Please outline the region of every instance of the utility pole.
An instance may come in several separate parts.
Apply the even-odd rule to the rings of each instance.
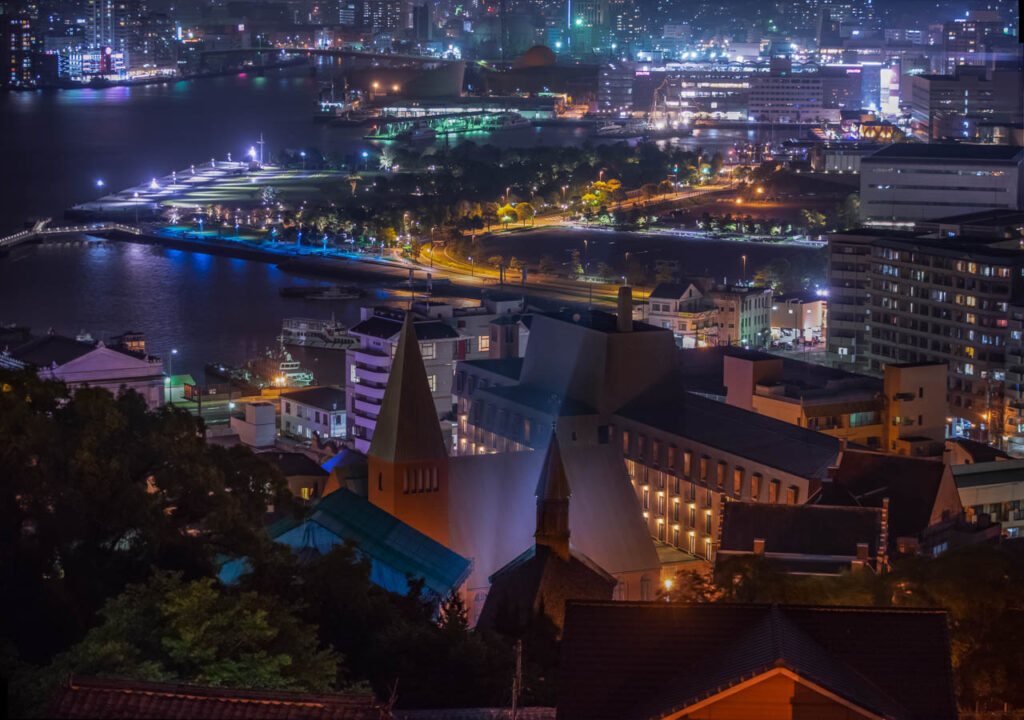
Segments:
[[[513,679],[511,713],[511,720],[518,720],[518,700],[521,692],[522,680],[522,639],[516,640],[515,651],[515,670]]]
[[[264,151],[265,141],[261,132],[260,137],[258,144],[260,148],[259,155],[259,164],[262,166],[264,163]]]

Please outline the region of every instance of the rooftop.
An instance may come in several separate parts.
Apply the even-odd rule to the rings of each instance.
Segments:
[[[894,143],[861,160],[865,163],[895,159],[900,160],[925,160],[981,162],[1019,162],[1024,156],[1024,148],[1009,146],[985,144],[941,143]]]
[[[685,438],[800,477],[822,479],[839,454],[839,442],[836,438],[693,394],[686,390],[680,377],[676,374],[628,404],[615,414],[670,434]]]
[[[523,358],[509,358],[483,359],[459,361],[460,366],[464,365],[477,368],[489,372],[514,380],[518,380],[520,376],[523,364]]]
[[[224,720],[288,720],[299,717],[309,720],[380,720],[383,711],[372,696],[333,694],[322,695],[306,693],[223,688],[117,679],[72,676],[60,689],[47,715],[54,718],[140,718],[216,718]]]
[[[350,333],[358,335],[366,335],[389,340],[396,339],[401,330],[402,320],[376,315],[360,322],[350,328]],[[459,334],[457,330],[446,323],[436,320],[415,320],[417,338],[421,341],[458,338]]]
[[[11,350],[11,355],[21,362],[41,368],[49,367],[55,364],[61,366],[96,349],[96,344],[83,342],[67,337],[51,333],[34,339]]]
[[[765,553],[785,553],[811,555],[856,556],[858,543],[868,543],[869,556],[874,556],[878,548],[881,524],[881,510],[874,508],[825,506],[821,505],[791,505],[737,502],[724,504],[720,548],[724,551],[752,553],[755,538],[765,540]]]
[[[322,386],[320,387],[313,387],[281,393],[281,398],[318,408],[334,411],[343,410],[345,406],[345,395],[344,390],[331,386]]]
[[[511,386],[492,386],[481,392],[481,395],[492,395],[549,415],[569,416],[593,414],[597,411],[588,405],[565,396],[552,393],[542,388],[530,385],[515,385]]]
[[[582,326],[606,334],[619,334],[616,314],[594,309],[595,310],[568,310],[545,314],[551,317],[569,323]],[[632,332],[665,332],[664,330],[644,322],[633,320],[632,327]]]
[[[754,677],[784,669],[874,715],[901,720],[952,720],[957,717],[946,613],[938,610],[857,608],[714,603],[693,605],[661,602],[620,602],[569,602],[563,639],[558,709],[559,720],[635,720],[675,716],[694,704],[712,697]],[[666,672],[666,668],[688,668],[687,672]]]
[[[1014,483],[1024,483],[1024,459],[1016,459],[1012,460],[1000,460],[952,466],[954,480],[958,488],[976,487],[990,485]]]

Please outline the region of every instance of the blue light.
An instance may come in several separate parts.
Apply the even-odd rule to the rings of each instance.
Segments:
[[[361,157],[365,159],[369,157],[369,152],[364,150],[361,154]]]

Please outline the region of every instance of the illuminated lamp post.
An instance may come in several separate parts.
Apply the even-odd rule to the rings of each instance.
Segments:
[[[139,194],[136,190],[133,195],[135,210],[135,223],[137,226],[139,221],[138,218]]]
[[[306,168],[305,157],[306,159],[306,152],[304,151],[300,151],[300,156],[302,160],[302,168],[304,172]]]

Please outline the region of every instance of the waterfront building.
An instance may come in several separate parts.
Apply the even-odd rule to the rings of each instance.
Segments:
[[[968,520],[1000,524],[1003,535],[1010,537],[1024,537],[1024,459],[1011,459],[952,466],[952,472],[961,502],[966,509]]]
[[[280,430],[283,435],[309,440],[316,436],[320,438],[336,438],[345,437],[346,424],[345,401],[346,392],[338,387],[312,387],[280,393]]]
[[[702,604],[569,602],[563,636],[557,714],[559,720],[620,720],[624,718],[814,718],[824,720],[897,717],[907,720],[954,720],[958,717],[946,610],[709,603]],[[690,672],[669,672],[670,668],[693,668]]]
[[[162,362],[159,358],[117,350],[100,343],[83,342],[51,332],[0,354],[0,367],[22,368],[27,367],[35,368],[42,379],[64,381],[72,391],[84,386],[106,389],[115,394],[125,388],[138,392],[153,410],[165,402],[165,379]]]
[[[633,83],[635,75],[635,69],[632,63],[614,64],[610,63],[602,66],[599,73],[598,88],[598,109],[604,112],[613,113],[627,112],[633,110]]]
[[[362,308],[360,321],[349,330],[349,334],[359,339],[359,347],[346,351],[347,436],[354,439],[356,449],[364,453],[369,449],[404,318],[409,313],[413,318],[420,344],[420,353],[427,369],[427,381],[434,399],[436,416],[441,419],[452,412],[452,382],[455,361],[491,357],[492,336],[498,358],[512,346],[519,354],[525,350],[527,329],[522,321],[523,299],[498,295],[485,299],[480,306],[460,307],[429,300],[414,302],[409,311],[388,307]],[[516,321],[500,331],[491,322],[502,319]]]
[[[885,364],[941,362],[948,366],[947,398],[950,433],[996,443],[1003,428],[1004,390],[1011,388],[1010,399],[1016,398],[1019,375],[1012,375],[1019,356],[1009,352],[1012,338],[1010,305],[1024,292],[1024,256],[1017,241],[1006,239],[991,226],[989,236],[981,234],[984,221],[967,217],[965,226],[979,228],[971,234],[962,234],[963,227],[955,218],[934,224],[942,231],[854,231],[830,236],[831,311],[828,350],[838,362],[879,374]],[[1017,214],[1007,213],[1004,221],[1012,224]],[[997,225],[1002,224],[993,215],[988,216]]]
[[[838,119],[837,111],[826,111],[823,100],[822,77],[817,73],[793,72],[788,62],[784,68],[773,71],[766,75],[753,76],[750,83],[748,115],[754,122],[777,124],[815,124],[833,116]]]
[[[1024,148],[1007,146],[954,144],[927,144],[896,143],[861,159],[860,191],[862,219],[871,226],[909,228],[915,221],[928,220],[960,214],[1006,209],[1019,210],[1024,208]]]
[[[716,341],[720,345],[738,345],[746,347],[765,348],[771,341],[771,309],[773,302],[773,291],[769,288],[757,286],[732,286],[718,285],[708,292],[707,296],[716,306],[718,327]]]
[[[710,286],[710,282],[702,279],[675,283],[661,283],[652,290],[648,298],[648,317],[651,325],[672,330],[678,345],[683,348],[704,347],[718,344],[718,310],[714,302],[704,294]]]
[[[979,139],[988,124],[1015,126],[1024,122],[1024,105],[1021,101],[1021,94],[1024,87],[1024,72],[1020,69],[992,69],[981,66],[958,66],[951,75],[924,74],[908,76],[905,80],[908,91],[904,99],[910,111],[913,130],[916,137],[925,141],[952,138]]]
[[[771,562],[773,567],[787,573],[802,575],[838,575],[846,571],[866,569],[881,572],[886,566],[885,550],[887,530],[882,509],[872,508],[813,505],[770,505],[758,503],[730,502],[724,506],[722,518],[721,544],[716,557],[716,566],[732,557],[757,555]]]

